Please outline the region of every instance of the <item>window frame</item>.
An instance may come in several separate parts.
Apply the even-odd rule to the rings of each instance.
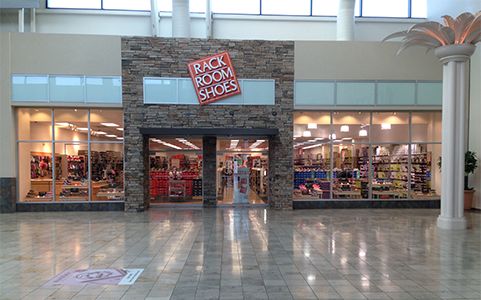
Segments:
[[[226,12],[219,13],[211,12],[215,14],[230,15],[265,16],[274,16],[297,17],[335,17],[335,15],[323,15],[313,14],[313,0],[309,0],[309,4],[310,9],[308,14],[300,14],[302,15],[294,14],[271,14],[263,13],[263,0],[259,0],[259,13],[246,13]],[[359,10],[354,17],[358,18],[399,19],[425,19],[427,17],[413,17],[412,8],[413,8],[412,1],[414,0],[403,0],[408,2],[407,9],[408,7],[407,17],[397,17],[378,15],[380,16],[364,16],[363,11],[363,0],[359,0]],[[89,10],[112,11],[119,11],[142,12],[150,12],[150,10],[145,10],[137,9],[139,10],[129,9],[114,9],[104,8],[104,0],[100,0],[100,9],[94,8],[73,8],[51,7],[49,5],[49,0],[46,0],[46,9],[56,9],[79,10]],[[192,11],[189,13],[200,14],[204,14],[205,12]],[[167,13],[171,11],[160,10],[160,12]]]

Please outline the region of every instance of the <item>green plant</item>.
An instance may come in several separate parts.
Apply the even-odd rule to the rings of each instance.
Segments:
[[[469,188],[468,183],[468,175],[474,173],[478,166],[478,159],[476,153],[468,150],[465,154],[465,170],[464,185],[464,189],[466,190],[470,190],[473,188]],[[439,157],[437,163],[437,164],[441,171],[442,163],[442,159],[443,158]]]

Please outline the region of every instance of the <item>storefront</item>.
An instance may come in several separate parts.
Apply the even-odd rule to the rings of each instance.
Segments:
[[[15,145],[15,193],[16,211],[91,209],[141,211],[153,206],[267,206],[275,208],[419,207],[439,207],[440,175],[438,165],[441,149],[441,67],[434,58],[425,59],[422,51],[409,54],[406,58],[393,57],[397,44],[380,47],[378,43],[352,43],[346,48],[343,43],[325,42],[244,41],[136,38],[115,39],[118,70],[94,73],[79,66],[68,75],[65,70],[37,71],[25,67],[11,70],[11,106],[14,117]],[[226,76],[237,75],[237,83],[222,88],[222,93],[239,87],[240,93],[200,104],[188,68],[191,62],[220,53],[229,53],[233,72],[225,71]],[[224,61],[212,60],[211,68],[222,65]],[[373,53],[366,60],[362,53]],[[356,48],[357,54],[345,56]],[[201,85],[209,86],[209,77]]]

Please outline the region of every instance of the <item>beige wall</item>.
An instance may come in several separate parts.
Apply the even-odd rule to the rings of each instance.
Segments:
[[[16,177],[15,148],[16,150],[14,141],[15,135],[12,109],[10,106],[10,71],[11,67],[10,60],[10,35],[5,33],[0,33],[0,177]]]
[[[393,42],[382,43],[378,42],[295,42],[295,79],[344,80],[437,80],[442,80],[442,66],[432,53],[428,53],[422,48],[412,48],[404,51],[399,55],[395,55],[401,43]]]
[[[481,124],[479,121],[479,117],[481,110],[481,45],[478,44],[477,49],[471,60],[471,73],[470,96],[470,124],[469,149],[477,153],[479,161],[478,162],[478,167],[474,175],[470,175],[470,186],[475,188],[476,191],[474,201],[474,206],[479,209],[481,209],[481,132]]]
[[[12,73],[66,74],[79,75],[121,75],[120,37],[106,36],[78,35],[44,34],[38,34],[24,33],[22,34],[14,33],[11,35],[12,51],[11,61],[12,63]]]

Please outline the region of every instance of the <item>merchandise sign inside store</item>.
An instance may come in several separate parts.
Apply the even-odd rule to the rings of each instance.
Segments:
[[[232,96],[236,95],[241,93],[239,84],[228,52],[221,53],[192,62],[188,64],[189,71],[200,105],[204,105],[210,103]]]

